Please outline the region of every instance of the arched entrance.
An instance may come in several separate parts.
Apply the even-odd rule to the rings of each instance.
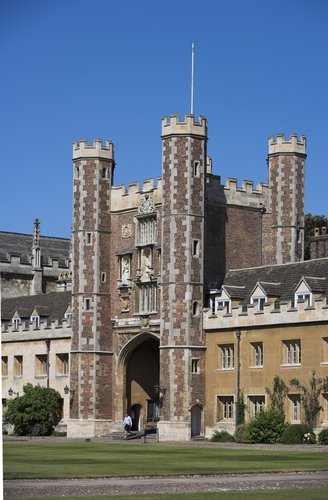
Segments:
[[[196,404],[191,407],[191,437],[197,436],[201,435],[202,419],[202,408],[203,407],[198,404]]]
[[[142,333],[134,338],[125,345],[121,354],[121,359],[124,379],[123,386],[123,411],[127,410],[131,415],[133,423],[133,430],[141,430],[147,422],[156,422],[157,413],[158,397],[155,391],[155,385],[159,383],[159,338],[153,334],[147,333]]]

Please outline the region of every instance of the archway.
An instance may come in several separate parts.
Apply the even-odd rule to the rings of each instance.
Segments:
[[[196,404],[191,407],[191,437],[197,436],[201,435],[202,421],[202,408],[200,405]]]
[[[155,391],[155,385],[159,383],[159,338],[153,334],[143,332],[126,344],[122,351],[120,356],[123,370],[123,411],[127,410],[131,415],[133,423],[133,430],[141,430],[147,422],[156,421],[157,412],[156,408],[158,396]]]

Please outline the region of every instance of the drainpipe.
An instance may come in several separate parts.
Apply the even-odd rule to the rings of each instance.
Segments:
[[[46,342],[47,352],[47,388],[49,388],[50,364],[50,341],[49,339],[44,342]]]
[[[266,211],[266,210],[265,206],[261,203],[260,204],[260,266],[264,265],[263,264],[263,216]]]
[[[235,333],[236,334],[237,342],[237,380],[236,395],[235,416],[236,427],[238,426],[239,412],[239,408],[240,388],[240,345],[241,333],[240,329],[237,329]]]

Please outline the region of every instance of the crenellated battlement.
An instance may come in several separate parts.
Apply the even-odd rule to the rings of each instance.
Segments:
[[[174,135],[195,135],[207,137],[207,121],[204,116],[200,116],[198,121],[196,121],[194,115],[190,114],[186,114],[184,120],[180,120],[178,115],[171,115],[169,118],[165,117],[162,120],[162,137]]]
[[[106,140],[104,145],[102,139],[95,139],[91,145],[88,143],[86,139],[81,139],[83,140],[73,142],[73,160],[76,160],[80,158],[102,158],[110,160],[114,160],[114,146],[112,142],[108,140]]]
[[[292,153],[296,153],[306,155],[306,138],[303,134],[298,137],[298,134],[290,133],[289,139],[285,139],[284,134],[277,134],[276,139],[274,136],[270,136],[268,140],[269,151],[268,155],[277,154]]]
[[[63,320],[41,321],[40,326],[37,328],[33,322],[23,322],[16,327],[11,323],[8,324],[2,323],[2,342],[17,340],[28,340],[46,338],[54,338],[71,337],[71,319],[61,319]]]
[[[151,195],[155,205],[162,204],[162,177],[157,177],[157,185],[155,184],[155,180],[152,178],[144,180],[141,188],[138,181],[129,184],[128,189],[125,185],[113,186],[111,192],[111,212],[135,209],[139,207],[145,195]]]
[[[272,325],[326,321],[328,320],[328,306],[327,299],[316,299],[313,306],[309,307],[306,302],[299,302],[295,308],[291,302],[281,302],[278,310],[274,303],[264,304],[264,310],[259,312],[257,306],[253,304],[249,304],[246,309],[242,306],[238,306],[232,307],[231,313],[228,314],[225,308],[219,308],[216,315],[212,314],[211,310],[207,309],[204,312],[204,325],[206,330],[220,330],[228,328],[237,328]]]
[[[209,176],[207,184],[208,198],[209,202],[213,203],[237,205],[258,208],[261,206],[268,208],[270,203],[270,189],[268,183],[258,183],[254,189],[254,181],[247,180],[243,180],[241,186],[238,186],[238,182],[236,178],[227,177],[225,184],[221,184],[221,178],[218,176]]]

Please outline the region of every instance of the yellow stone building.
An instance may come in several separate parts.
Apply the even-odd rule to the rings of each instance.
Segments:
[[[204,314],[204,327],[206,334],[206,436],[210,437],[214,430],[234,431],[236,422],[236,401],[239,386],[241,399],[245,405],[245,421],[252,419],[260,409],[270,406],[270,400],[266,388],[272,389],[273,378],[278,375],[290,389],[285,400],[285,413],[287,421],[298,424],[302,419],[302,408],[300,394],[290,383],[291,378],[297,378],[306,386],[314,369],[317,377],[328,377],[328,325],[327,284],[328,258],[289,264],[232,271],[228,272],[221,289],[212,291],[210,307]],[[321,394],[322,409],[317,422],[318,427],[328,426],[328,394]]]

